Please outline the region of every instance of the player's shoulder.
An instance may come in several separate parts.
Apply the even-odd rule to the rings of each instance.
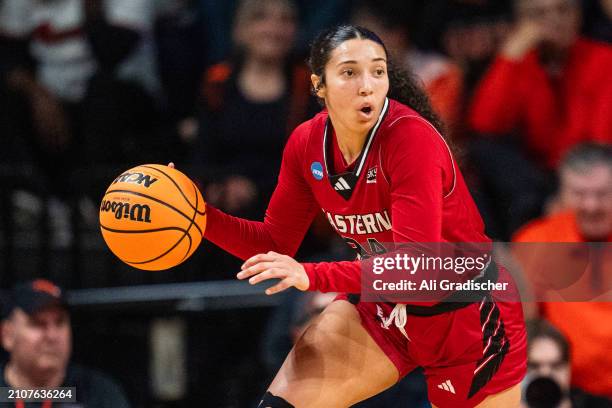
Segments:
[[[397,101],[390,99],[389,109],[381,125],[381,129],[383,136],[382,140],[383,144],[392,144],[413,145],[423,147],[422,143],[444,146],[445,144],[443,137],[436,127],[415,110]]]
[[[325,125],[327,117],[327,111],[323,110],[318,113],[312,118],[304,122],[303,122],[294,129],[289,138],[288,144],[306,144],[310,138],[313,133],[317,131],[322,131]]]

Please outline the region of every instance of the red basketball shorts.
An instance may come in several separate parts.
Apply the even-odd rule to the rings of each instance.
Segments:
[[[520,383],[526,373],[526,333],[521,302],[497,302],[493,294],[481,301],[453,311],[426,317],[407,315],[404,336],[394,324],[385,326],[383,322],[388,319],[394,308],[392,304],[359,302],[356,306],[361,318],[362,324],[382,350],[398,369],[401,378],[418,366],[423,367],[428,387],[428,395],[430,402],[440,408],[472,407],[483,401],[486,397],[500,392]],[[508,272],[499,266],[500,276],[508,277]],[[347,295],[339,295],[337,299],[347,299]]]

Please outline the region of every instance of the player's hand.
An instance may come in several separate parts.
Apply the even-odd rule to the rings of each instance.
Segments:
[[[173,162],[169,162],[167,166],[171,168],[175,168],[175,166]]]
[[[249,278],[249,283],[253,285],[271,279],[280,279],[280,282],[266,290],[266,294],[271,295],[282,291],[292,286],[302,291],[306,291],[310,285],[309,279],[304,268],[301,264],[291,257],[271,251],[267,253],[255,255],[246,261],[242,266],[242,271],[237,274],[237,278],[241,280]]]

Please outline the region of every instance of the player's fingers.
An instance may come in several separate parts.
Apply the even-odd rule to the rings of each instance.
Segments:
[[[275,285],[267,289],[265,292],[268,295],[272,295],[283,291],[287,289],[288,288],[293,286],[293,279],[288,277],[288,278],[283,279],[282,281]]]
[[[272,255],[268,253],[265,254],[261,253],[263,254],[259,254],[255,255],[244,262],[244,263],[241,267],[242,271],[258,263],[263,262],[269,262],[273,261],[277,259],[277,255]]]
[[[277,268],[271,268],[249,279],[249,283],[253,285],[269,279],[277,278],[282,279],[287,277],[287,271],[283,269]]]
[[[263,261],[255,264],[243,270],[237,274],[237,279],[244,279],[258,274],[268,269],[278,266],[273,262],[269,262]]]
[[[173,168],[175,168],[175,164],[173,162],[169,162],[168,165],[168,167]]]

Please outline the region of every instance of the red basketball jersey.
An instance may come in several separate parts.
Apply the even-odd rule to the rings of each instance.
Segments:
[[[387,99],[378,121],[367,136],[361,155],[348,166],[343,162],[327,112],[323,111],[295,129],[285,148],[278,184],[271,200],[263,223],[236,219],[209,207],[206,238],[232,253],[245,259],[255,254],[272,250],[293,256],[316,212],[322,210],[333,227],[362,257],[390,250],[388,243],[421,242],[490,242],[484,233],[484,225],[450,150],[440,133],[427,121],[412,109],[396,101]],[[360,267],[358,261],[304,264],[314,290],[358,293],[360,289]]]

